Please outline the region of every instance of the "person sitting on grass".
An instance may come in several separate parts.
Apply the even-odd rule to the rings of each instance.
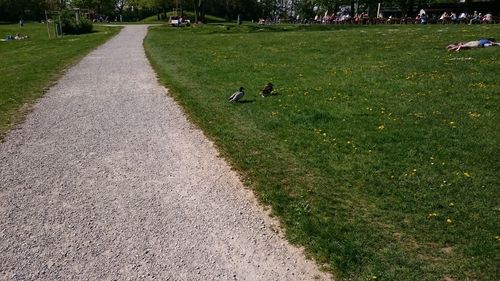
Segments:
[[[482,22],[486,24],[494,23],[493,22],[493,18],[491,13],[488,13],[484,15],[482,19]]]
[[[478,48],[496,46],[500,46],[500,42],[498,44],[494,38],[488,38],[486,39],[480,39],[476,41],[462,42],[454,43],[447,46],[448,51],[457,51],[457,52],[463,49],[467,49]]]
[[[463,23],[461,22],[466,23],[467,21],[467,17],[468,17],[466,12],[462,12],[458,17],[457,22],[459,23]]]
[[[10,35],[7,35],[4,39],[1,39],[1,41],[9,41],[14,40],[14,36]]]
[[[426,25],[428,22],[428,17],[424,12],[420,17],[420,22],[422,25]]]
[[[471,18],[469,24],[470,25],[474,23],[481,23],[482,19],[482,14],[477,12],[478,11],[474,11],[474,13]]]

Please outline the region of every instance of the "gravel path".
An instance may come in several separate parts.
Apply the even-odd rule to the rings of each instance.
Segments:
[[[166,90],[158,84],[142,48],[142,41],[147,31],[147,26],[128,26],[116,37],[90,54],[65,74],[34,107],[24,124],[12,131],[0,145],[0,280],[319,280],[328,278],[303,257],[300,250],[292,247],[273,231],[273,223],[257,204],[250,191],[246,190],[230,167],[217,156],[217,152],[200,131],[188,122],[179,107],[165,94]]]

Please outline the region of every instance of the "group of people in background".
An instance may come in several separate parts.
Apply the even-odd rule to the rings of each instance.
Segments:
[[[4,41],[21,40],[27,39],[30,37],[27,35],[23,35],[19,33],[14,34],[16,35],[10,35],[10,34],[5,36],[4,38],[0,39],[0,41]],[[19,21],[19,27],[22,28],[24,27],[24,20],[22,17]]]
[[[454,12],[445,11],[441,14],[427,14],[424,10],[420,10],[420,12],[414,17],[405,16],[401,17],[390,16],[386,18],[381,16],[377,17],[370,17],[367,12],[357,13],[352,17],[348,11],[343,11],[336,13],[330,13],[326,12],[324,15],[318,14],[312,19],[302,18],[298,15],[289,19],[282,19],[278,16],[271,18],[259,18],[259,24],[272,24],[285,23],[308,24],[426,24],[437,23],[446,24],[453,23],[457,24],[461,23],[466,24],[486,24],[495,23],[495,19],[492,13],[481,14],[476,11],[471,14],[464,12],[459,14]],[[500,18],[496,21],[500,22]]]
[[[493,23],[493,15],[490,13],[483,14],[476,11],[474,11],[474,13],[470,15],[465,12],[460,13],[462,14],[457,15],[457,13],[453,12],[448,13],[446,10],[440,17],[437,22],[440,23],[446,24],[447,23],[466,23],[471,24],[478,23],[476,24],[483,23],[488,24]]]

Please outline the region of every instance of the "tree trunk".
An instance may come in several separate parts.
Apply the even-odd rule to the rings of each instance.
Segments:
[[[204,0],[193,0],[193,4],[195,11],[195,23],[201,22],[204,23],[205,21],[205,9]]]
[[[198,7],[200,15],[199,13],[199,20],[204,23],[205,23],[205,1],[203,0],[199,0],[199,7]]]
[[[199,14],[198,10],[198,6],[196,4],[196,0],[193,0],[194,13],[195,19],[195,23],[198,23],[198,14]]]
[[[413,10],[414,6],[414,2],[413,0],[409,0],[408,3],[407,16],[412,17],[414,12]]]

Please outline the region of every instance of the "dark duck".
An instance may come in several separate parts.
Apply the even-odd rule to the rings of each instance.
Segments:
[[[267,97],[267,96],[271,95],[271,94],[273,90],[273,85],[272,83],[268,83],[261,91],[261,93],[260,93],[262,97]]]

